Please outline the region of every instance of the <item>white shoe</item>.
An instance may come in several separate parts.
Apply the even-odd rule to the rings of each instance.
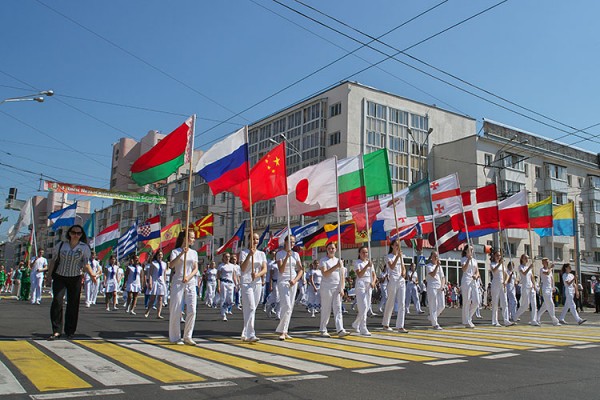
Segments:
[[[347,330],[344,330],[337,332],[338,337],[344,337],[350,335],[350,332],[346,331]]]
[[[225,322],[228,320],[226,315],[223,315],[222,321],[223,320]]]
[[[581,325],[587,321],[586,319],[581,319],[578,321],[578,325]]]
[[[398,333],[409,333],[407,332],[409,331],[404,328],[398,328]]]
[[[372,336],[372,335],[368,330],[366,331],[360,332],[360,335],[363,336]]]
[[[324,331],[319,333],[321,334],[320,335],[321,337],[330,338],[331,336],[328,332]]]
[[[188,345],[195,346],[196,344],[196,342],[191,338],[185,338],[184,337],[183,342]]]
[[[131,310],[130,313],[132,315],[136,315],[135,311]]]
[[[443,330],[443,328],[441,326],[437,325],[436,326],[432,328],[435,330]]]
[[[476,326],[472,323],[467,323],[469,324],[465,324],[465,328],[467,328],[474,329],[475,327]]]
[[[511,321],[509,321],[505,323],[504,326],[507,327],[513,326],[517,324],[516,323]]]
[[[261,340],[258,337],[254,336],[250,338],[246,341],[253,343],[258,342]]]
[[[503,325],[498,324],[500,323],[496,323],[491,325],[494,327],[500,327]]]
[[[385,326],[381,329],[384,331],[388,331],[390,332],[394,330],[392,328],[388,326]]]
[[[541,326],[539,322],[535,321],[531,321],[530,324],[530,325],[535,326],[539,326],[537,327]]]
[[[184,341],[181,339],[179,339],[179,340],[175,342],[170,342],[177,345],[184,345]]]

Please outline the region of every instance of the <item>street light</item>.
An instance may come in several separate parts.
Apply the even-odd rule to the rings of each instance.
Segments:
[[[0,101],[0,104],[2,104],[10,102],[29,101],[33,101],[38,102],[40,103],[45,101],[45,97],[43,96],[49,97],[54,95],[54,94],[53,90],[47,90],[34,94],[28,95],[10,98]]]
[[[429,135],[433,132],[434,129],[430,127],[428,130],[424,139],[422,142],[418,142],[415,138],[411,129],[407,127],[407,130],[413,141],[414,142],[419,146],[419,160],[418,164],[419,168],[419,180],[422,180],[424,177],[423,167],[423,163],[424,157],[422,156],[423,150],[423,148],[428,140]],[[429,151],[427,151],[427,160],[429,156]]]

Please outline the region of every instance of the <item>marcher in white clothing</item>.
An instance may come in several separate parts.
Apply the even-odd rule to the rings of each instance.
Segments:
[[[446,282],[444,273],[440,264],[439,256],[436,251],[432,251],[430,257],[429,263],[426,266],[427,276],[427,296],[429,312],[429,318],[434,329],[438,330],[442,330],[437,319],[445,308],[444,289]]]
[[[543,268],[540,270],[541,288],[541,293],[543,297],[543,303],[537,314],[537,322],[540,323],[542,315],[547,311],[550,316],[553,325],[557,326],[561,325],[555,315],[555,307],[553,297],[553,295],[556,290],[554,282],[554,264],[550,264],[548,258],[544,257],[542,261]]]
[[[165,273],[166,275],[167,265],[163,260],[163,253],[160,249],[156,251],[150,264],[148,280],[148,288],[150,297],[146,308],[145,317],[148,317],[152,308],[155,303],[155,299],[157,302],[157,319],[163,319],[162,315],[163,299],[167,292]]]
[[[371,293],[376,281],[376,278],[372,261],[369,257],[368,246],[361,246],[358,251],[358,258],[354,263],[354,270],[356,274],[355,289],[356,301],[358,310],[358,314],[352,325],[356,332],[364,336],[372,336],[367,327],[367,314],[370,308]]]
[[[405,306],[406,292],[406,286],[405,282],[406,270],[403,260],[403,255],[401,249],[399,239],[393,239],[389,248],[389,253],[386,258],[386,269],[388,278],[387,293],[387,299],[382,322],[383,330],[391,331],[390,322],[396,303],[398,308],[397,313],[396,325],[395,326],[399,333],[407,333],[408,331],[404,328],[405,314],[406,310]]]
[[[117,265],[115,256],[111,255],[109,259],[109,263],[105,268],[105,278],[104,282],[105,288],[106,312],[110,310],[110,306],[112,303],[113,310],[117,310],[117,293],[120,283],[122,277],[121,273],[122,269]]]
[[[284,249],[277,252],[276,257],[279,274],[278,291],[280,302],[280,308],[281,318],[276,330],[279,335],[279,340],[293,339],[288,333],[297,287],[297,283],[303,277],[304,269],[299,254],[292,250],[295,244],[295,237],[290,235],[285,238],[284,245]]]
[[[473,249],[471,245],[468,245],[463,249],[461,262],[463,275],[461,281],[461,290],[463,302],[462,319],[462,323],[468,328],[474,328],[475,326],[472,321],[473,316],[480,304],[480,298],[477,281],[479,274],[477,263],[473,256]]]
[[[519,274],[520,274],[521,290],[520,307],[517,312],[516,317],[519,321],[520,316],[527,311],[527,310],[531,305],[531,317],[530,324],[534,326],[539,326],[537,315],[536,292],[533,271],[533,264],[532,262],[527,265],[529,258],[526,254],[523,254],[520,259]]]
[[[248,239],[251,244],[250,248],[242,251],[240,255],[241,279],[241,293],[243,306],[244,326],[241,336],[242,341],[255,342],[259,341],[256,335],[255,328],[255,315],[260,299],[262,291],[262,277],[267,273],[267,259],[265,253],[256,249],[260,242],[260,238],[259,234],[255,233],[251,236],[249,235]]]
[[[506,293],[506,287],[507,275],[505,271],[504,261],[501,252],[498,250],[492,254],[492,261],[490,265],[490,270],[492,274],[491,290],[492,304],[492,325],[496,327],[501,326],[498,321],[498,310],[499,304],[502,309],[502,314],[504,325],[509,327],[515,323],[510,322],[507,298]]]
[[[516,278],[515,274],[514,265],[511,260],[507,265],[506,291],[509,313],[509,320],[512,322],[516,322],[517,305],[516,292]]]
[[[176,243],[176,248],[171,252],[170,259],[169,268],[174,271],[171,287],[169,307],[169,339],[171,343],[194,345],[196,344],[192,337],[195,324],[196,314],[197,292],[196,293],[198,265],[198,255],[197,251],[190,248],[193,244],[195,240],[195,234],[193,230],[188,230],[187,240],[185,240],[185,230],[179,234]],[[182,341],[181,329],[180,325],[182,316],[182,303],[185,303],[185,319],[183,337]]]
[[[411,263],[410,267],[406,274],[406,295],[405,304],[406,314],[410,313],[409,309],[411,302],[415,305],[415,309],[419,315],[425,313],[422,311],[419,299],[419,281],[415,263]]]
[[[89,274],[85,273],[84,276],[85,296],[86,300],[85,301],[86,307],[89,308],[92,304],[96,304],[96,299],[99,285],[101,281],[97,280],[94,284]],[[91,251],[90,266],[94,274],[99,278],[102,274],[102,269],[100,264],[96,258],[96,251]]]
[[[335,256],[337,248],[336,244],[332,242],[326,246],[327,256],[322,258],[319,263],[319,269],[322,273],[323,277],[321,282],[320,295],[321,303],[320,334],[324,337],[330,337],[327,328],[331,313],[333,310],[334,319],[337,333],[340,338],[349,334],[343,327],[342,300],[345,284],[345,271],[342,260]]]
[[[279,274],[279,270],[278,265],[276,259],[276,251],[270,251],[271,259],[268,263],[269,276],[270,286],[270,292],[267,299],[265,312],[270,319],[273,313],[274,313],[277,319],[280,319],[280,303],[278,286]]]
[[[42,289],[44,278],[44,274],[48,269],[48,262],[44,255],[44,250],[39,248],[37,257],[36,257],[31,261],[30,266],[31,270],[30,275],[30,281],[31,287],[30,291],[31,295],[31,304],[41,304],[42,294]]]
[[[581,294],[578,289],[576,278],[572,272],[570,263],[565,263],[561,270],[563,282],[565,286],[565,304],[562,312],[560,316],[560,324],[566,324],[565,319],[567,312],[570,310],[575,319],[579,325],[583,324],[587,320],[581,318],[578,314],[574,299],[575,297],[579,297]]]
[[[205,304],[209,307],[216,307],[216,297],[217,277],[217,273],[216,264],[213,260],[209,264],[207,269],[205,273],[206,279],[206,291]]]
[[[218,282],[217,289],[221,299],[221,316],[223,321],[227,321],[227,314],[231,313],[230,308],[234,303],[234,289],[238,284],[236,270],[236,266],[230,262],[232,256],[228,253],[224,253],[222,257],[222,264],[219,265],[217,277]]]
[[[308,310],[310,314],[311,312],[311,317],[315,317],[315,312],[319,312],[321,307],[320,294],[320,288],[322,280],[323,275],[320,269],[318,269],[318,262],[314,261],[311,265],[307,279],[308,303]]]
[[[144,280],[144,274],[143,267],[139,263],[139,257],[135,254],[130,257],[130,263],[125,272],[125,284],[127,292],[126,312],[135,315],[135,309],[137,302],[137,298],[142,289],[141,281],[142,283]]]

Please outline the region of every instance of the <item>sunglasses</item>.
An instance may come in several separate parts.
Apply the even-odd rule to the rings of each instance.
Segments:
[[[71,231],[70,234],[78,235],[82,235],[84,233],[81,231]]]

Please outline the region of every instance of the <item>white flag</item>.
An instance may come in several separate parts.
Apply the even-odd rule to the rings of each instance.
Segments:
[[[30,197],[26,202],[22,209],[21,209],[19,217],[15,225],[11,226],[7,232],[9,242],[13,242],[16,238],[20,230],[24,227],[28,226],[33,222],[31,217],[32,213],[32,200]]]

